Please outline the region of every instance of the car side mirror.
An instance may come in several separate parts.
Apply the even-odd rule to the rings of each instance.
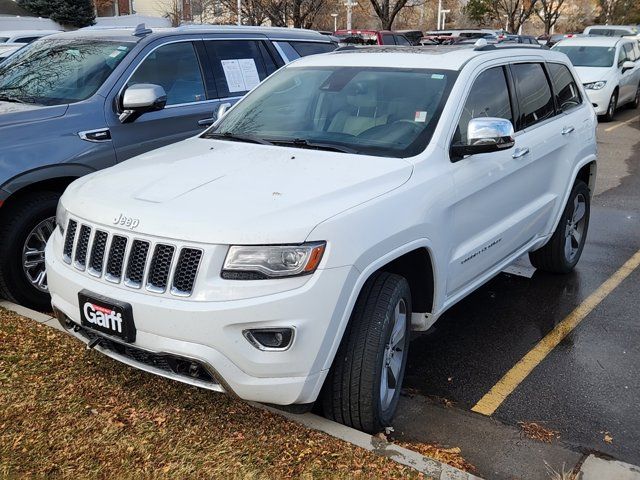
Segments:
[[[129,123],[134,121],[143,114],[148,112],[161,110],[165,107],[167,99],[165,90],[162,86],[151,84],[136,84],[127,88],[124,92],[122,99],[122,112],[119,116],[120,123]]]
[[[506,119],[490,117],[480,117],[469,120],[467,131],[467,137],[468,139],[466,144],[459,143],[451,145],[451,158],[458,160],[469,155],[494,152],[509,149],[514,146],[515,142],[514,135],[514,128],[511,122]]]
[[[622,63],[622,73],[624,73],[629,70],[634,69],[636,65],[635,64],[634,62],[630,61],[627,60]]]

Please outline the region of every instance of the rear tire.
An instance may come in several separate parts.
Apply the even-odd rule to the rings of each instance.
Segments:
[[[404,277],[386,272],[380,272],[371,277],[365,284],[358,298],[343,338],[324,386],[322,396],[324,414],[327,418],[369,433],[377,433],[390,425],[398,404],[408,354],[411,314],[411,298],[409,286]]]
[[[579,261],[587,236],[590,214],[590,189],[582,180],[577,180],[574,185],[557,228],[548,243],[538,250],[529,253],[529,258],[533,266],[538,269],[546,272],[564,274],[569,273]]]
[[[606,113],[602,117],[603,122],[610,122],[614,120],[615,114],[617,108],[618,96],[618,92],[616,89],[613,93],[610,99]]]
[[[630,109],[637,109],[640,105],[640,83],[636,89],[636,93],[633,101],[630,103],[628,105]]]
[[[60,193],[46,191],[36,193],[16,199],[16,203],[3,207],[0,211],[0,296],[26,307],[42,311],[51,311],[50,295],[47,290],[42,290],[42,281],[39,289],[34,282],[39,276],[46,284],[46,278],[42,278],[44,271],[44,242],[55,229],[55,215]],[[29,269],[25,269],[25,261],[30,261],[35,265]],[[25,256],[27,249],[29,254]]]

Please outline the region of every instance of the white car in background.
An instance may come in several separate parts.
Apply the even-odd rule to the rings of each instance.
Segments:
[[[605,121],[612,121],[617,108],[628,103],[632,108],[637,108],[640,104],[640,47],[636,41],[621,37],[607,37],[594,36],[590,37],[580,37],[562,40],[552,48],[567,55],[573,64],[586,90],[587,94],[597,113]]]
[[[10,31],[0,31],[0,44],[9,43],[28,44],[42,37],[62,32],[58,30],[12,30]]]

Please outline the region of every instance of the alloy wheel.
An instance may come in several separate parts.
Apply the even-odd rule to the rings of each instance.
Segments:
[[[380,397],[382,409],[385,410],[390,406],[400,386],[401,381],[400,377],[405,353],[407,340],[406,336],[407,314],[407,308],[405,300],[401,298],[395,306],[392,330],[389,340],[385,348],[383,356],[383,363],[381,372],[380,393]]]
[[[45,268],[45,249],[47,241],[55,229],[55,217],[50,217],[43,220],[35,226],[27,236],[23,246],[22,255],[22,261],[23,271],[28,281],[33,287],[42,292],[48,293],[47,279]]]
[[[579,193],[574,199],[573,211],[571,215],[567,220],[565,231],[565,244],[564,249],[565,257],[568,262],[572,262],[580,250],[583,240],[586,222],[586,200],[583,194]]]

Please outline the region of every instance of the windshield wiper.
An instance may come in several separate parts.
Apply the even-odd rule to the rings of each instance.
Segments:
[[[219,139],[243,142],[249,143],[253,143],[267,145],[273,145],[273,143],[255,136],[234,134],[235,133],[229,132],[214,132],[203,134],[203,138],[215,139]]]
[[[348,147],[340,146],[333,144],[317,142],[311,142],[305,139],[300,138],[296,138],[292,140],[274,140],[270,141],[275,145],[286,146],[291,146],[301,148],[313,149],[355,154],[359,151]]]
[[[0,101],[12,102],[16,103],[27,104],[28,102],[16,97],[12,97],[5,94],[0,94]]]

